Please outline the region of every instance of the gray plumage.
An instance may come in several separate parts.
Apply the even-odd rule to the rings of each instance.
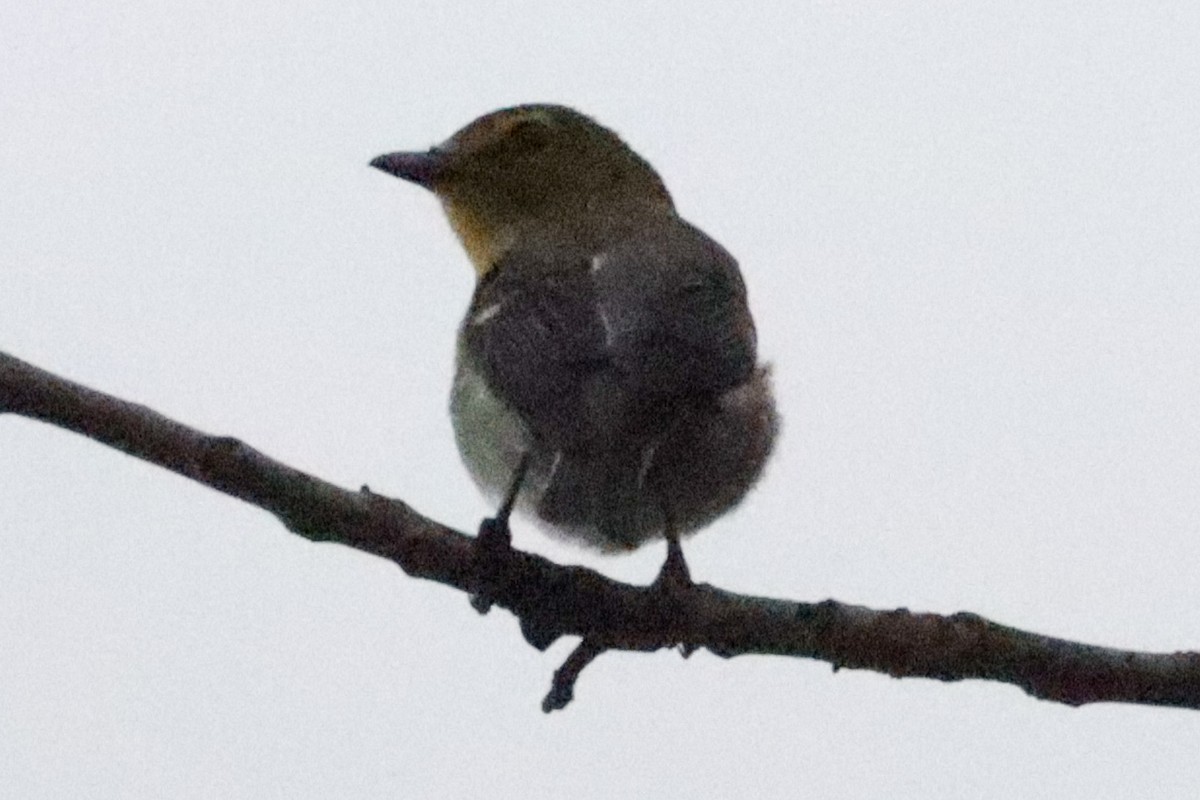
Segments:
[[[517,505],[532,513],[550,529],[604,550],[630,549],[670,528],[679,536],[695,531],[738,502],[758,478],[771,449],[778,424],[765,368],[757,366],[755,333],[737,263],[720,245],[678,217],[669,217],[594,250],[565,243],[528,252],[515,247],[481,280],[461,329],[452,408],[458,447],[475,481],[495,500],[505,495],[524,452],[530,453],[529,469]]]

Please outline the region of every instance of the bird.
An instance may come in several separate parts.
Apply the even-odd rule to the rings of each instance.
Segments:
[[[504,108],[481,116],[429,150],[392,152],[373,159],[369,165],[431,191],[438,199],[476,274],[476,286],[458,333],[450,407],[457,448],[472,478],[499,511],[480,526],[480,537],[509,546],[509,516],[515,509],[529,514],[552,535],[604,552],[630,551],[652,540],[666,540],[667,556],[655,584],[691,585],[680,542],[737,505],[758,481],[773,449],[781,422],[772,393],[770,367],[758,362],[756,331],[739,265],[727,249],[680,216],[660,175],[612,130],[568,106],[537,103]]]

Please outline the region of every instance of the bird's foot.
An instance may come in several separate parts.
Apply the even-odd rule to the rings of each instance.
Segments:
[[[480,524],[475,543],[475,563],[480,585],[484,588],[470,596],[470,602],[473,608],[481,614],[487,614],[494,602],[491,592],[486,587],[495,586],[501,564],[507,555],[511,553],[511,534],[506,516],[499,515],[492,518],[485,518]]]
[[[476,548],[481,553],[493,553],[511,550],[511,533],[508,523],[507,517],[498,516],[482,520],[478,529],[476,540]]]
[[[669,595],[677,595],[692,588],[694,585],[678,539],[670,536],[667,540],[668,551],[666,560],[652,586],[656,590]]]

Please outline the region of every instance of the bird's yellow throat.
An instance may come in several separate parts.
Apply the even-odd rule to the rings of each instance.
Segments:
[[[460,202],[456,203],[443,198],[443,207],[451,225],[473,265],[479,279],[483,278],[494,266],[507,249],[512,245],[515,234],[504,230],[496,230],[495,226],[487,223],[476,213]]]

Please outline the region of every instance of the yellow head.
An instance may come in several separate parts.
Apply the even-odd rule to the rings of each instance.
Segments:
[[[443,143],[425,152],[399,152],[378,157],[370,165],[430,189],[440,198],[451,223],[481,278],[505,252],[522,237],[551,242],[565,240],[583,245],[598,244],[617,231],[645,223],[646,217],[674,213],[671,198],[658,174],[613,132],[568,107],[540,104],[501,109],[474,120]]]

